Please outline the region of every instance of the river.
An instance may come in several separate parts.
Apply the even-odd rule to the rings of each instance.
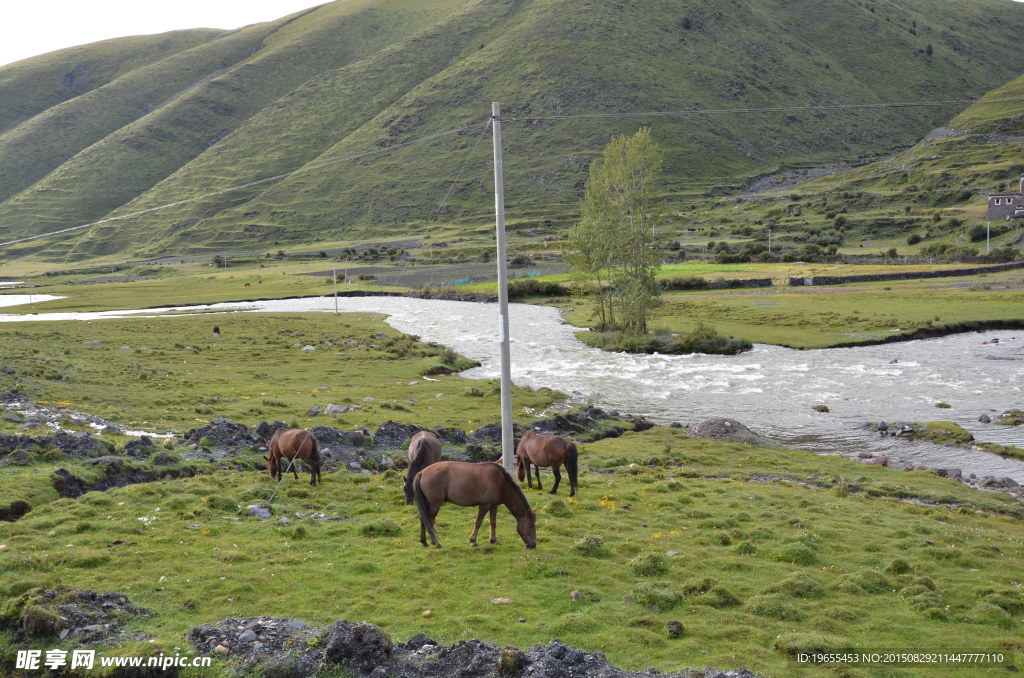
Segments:
[[[590,348],[574,338],[574,328],[562,321],[556,308],[511,303],[509,319],[513,382],[521,385],[552,388],[569,394],[574,401],[645,416],[657,423],[696,423],[711,417],[730,416],[760,433],[793,448],[852,456],[864,451],[889,456],[894,465],[915,464],[961,468],[965,474],[1008,476],[1024,485],[1024,463],[977,450],[879,436],[863,428],[866,421],[910,422],[951,420],[973,433],[977,440],[1024,447],[1024,428],[979,423],[978,416],[985,413],[995,420],[1004,409],[1024,408],[1024,330],[967,334],[865,347],[800,351],[762,344],[738,356],[677,356],[610,353]],[[340,311],[385,313],[389,324],[401,331],[448,346],[482,364],[462,374],[469,378],[498,378],[497,305],[375,296],[339,298]],[[20,315],[0,315],[0,322],[91,319],[211,311],[334,312],[333,296],[130,311]],[[827,405],[828,414],[812,410],[817,404]],[[949,403],[950,409],[937,408],[936,403]]]

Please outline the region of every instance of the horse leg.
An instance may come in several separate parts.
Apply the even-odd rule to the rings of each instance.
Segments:
[[[299,478],[298,471],[299,460],[298,462],[298,457],[293,457],[291,465],[292,472],[296,480],[300,479]]]
[[[478,514],[473,531],[472,532],[469,541],[473,547],[477,547],[477,537],[479,529],[487,512],[487,508],[483,505],[480,505],[478,509]]]
[[[496,505],[491,508],[489,512],[490,526],[490,543],[495,545],[499,544],[496,537],[496,519],[497,507]]]
[[[561,477],[558,463],[551,466],[555,480],[554,485],[550,492],[551,494],[555,494],[559,485]]]
[[[542,490],[541,480],[540,473],[540,466],[535,464],[534,465],[534,471],[536,475],[537,484],[538,490]]]

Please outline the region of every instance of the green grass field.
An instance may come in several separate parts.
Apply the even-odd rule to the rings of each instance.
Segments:
[[[52,485],[58,467],[89,480],[101,472],[94,466],[44,449],[27,465],[0,464],[0,498],[25,501],[34,508],[16,523],[0,523],[0,609],[16,625],[26,593],[59,584],[123,593],[156,613],[130,625],[156,642],[107,648],[128,655],[183,647],[187,629],[228,616],[276,615],[323,626],[338,618],[375,623],[399,642],[420,631],[446,644],[470,637],[521,648],[556,638],[577,648],[606,652],[610,662],[630,669],[747,668],[762,676],[931,676],[924,668],[800,668],[792,655],[806,649],[996,650],[1019,655],[1024,596],[1024,508],[1008,495],[982,492],[927,472],[904,472],[805,452],[689,438],[679,429],[659,428],[582,445],[580,490],[575,500],[534,491],[526,493],[539,514],[537,550],[524,549],[504,508],[498,518],[499,546],[466,542],[476,511],[447,505],[440,514],[441,551],[419,546],[417,514],[404,504],[400,474],[327,473],[320,488],[287,478],[272,503],[276,516],[264,521],[243,514],[241,507],[270,500],[274,483],[257,467],[260,452],[244,451],[226,464],[174,461],[184,451],[171,441],[166,470],[194,467],[195,477],[160,480],[62,500]],[[457,372],[469,363],[440,346],[423,344],[393,330],[374,314],[201,315],[200,316],[0,325],[0,388],[69,412],[85,412],[142,430],[183,432],[220,416],[253,426],[261,420],[370,429],[385,421],[474,429],[501,419],[496,384],[425,371]],[[816,295],[791,291],[730,291],[670,296],[661,322],[687,324],[700,317],[735,319],[760,307],[756,338],[806,336],[809,343],[889,325],[896,311],[923,324],[966,318],[1000,317],[1019,308],[1019,276],[826,288]],[[40,305],[37,311],[168,304],[178,289],[205,301],[235,299],[259,285],[261,296],[293,296],[324,282],[271,270],[260,284],[229,270],[128,283],[58,281],[70,298]],[[523,424],[560,410],[559,393],[516,388],[515,419]],[[305,416],[308,408],[330,402],[361,407],[336,419]],[[10,666],[18,645],[10,631],[0,633],[0,666]],[[104,433],[100,437],[119,455],[129,437]],[[215,659],[214,671],[192,675],[230,676],[228,662]],[[0,433],[25,433],[16,422],[0,418]],[[964,667],[942,669],[950,677],[979,675]],[[682,638],[668,637],[668,621],[682,622]],[[125,462],[151,471],[155,462]],[[860,315],[871,323],[850,325]]]

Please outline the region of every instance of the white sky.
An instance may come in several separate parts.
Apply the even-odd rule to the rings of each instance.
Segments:
[[[276,19],[309,7],[325,4],[328,0],[0,0],[0,66],[25,58],[64,48],[113,38],[191,28],[237,28],[245,25]]]
[[[191,28],[219,28],[230,29],[279,18],[300,10],[323,4],[330,0],[0,0],[0,66],[29,57],[65,48],[113,38]]]

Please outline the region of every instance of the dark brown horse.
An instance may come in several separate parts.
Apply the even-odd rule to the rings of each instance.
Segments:
[[[561,479],[559,466],[565,464],[570,483],[570,497],[575,495],[577,487],[578,465],[577,467],[578,453],[575,444],[555,435],[543,435],[529,430],[523,436],[516,449],[516,467],[518,479],[521,481],[525,478],[532,490],[531,465],[536,475],[538,489],[542,489],[539,471],[539,467],[551,467],[555,481],[550,493],[555,494]]]
[[[404,488],[406,499],[406,505],[412,505],[414,501],[413,486],[413,480],[418,473],[428,466],[441,460],[441,445],[436,435],[431,431],[420,431],[413,436],[408,447],[408,458],[409,464],[404,481]]]
[[[269,456],[265,456],[267,463],[267,470],[270,475],[280,481],[282,476],[282,464],[284,460],[302,460],[309,464],[311,471],[311,477],[310,484],[315,486],[320,478],[321,460],[315,436],[309,430],[280,428],[272,436],[269,447]],[[298,480],[298,474],[293,464],[292,472]]]
[[[427,547],[426,532],[430,534],[432,544],[440,549],[434,525],[434,521],[443,503],[447,501],[460,506],[478,506],[479,510],[474,529],[470,537],[470,543],[475,547],[478,532],[485,515],[489,513],[490,521],[490,543],[497,544],[495,527],[497,507],[504,504],[517,520],[516,530],[528,549],[536,548],[536,511],[531,509],[524,493],[508,472],[498,464],[444,461],[433,464],[422,471],[414,478],[413,485],[415,500],[419,511],[421,526],[421,543]]]

